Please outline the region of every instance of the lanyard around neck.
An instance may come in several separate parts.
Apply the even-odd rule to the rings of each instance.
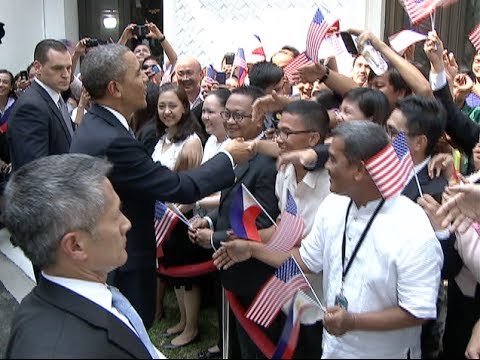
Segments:
[[[385,202],[385,199],[382,199],[367,224],[361,235],[359,240],[352,253],[349,261],[345,268],[345,257],[346,241],[346,237],[347,223],[350,210],[352,205],[352,201],[350,201],[346,214],[345,221],[345,225],[343,234],[342,249],[342,286],[348,272],[367,234],[375,218]]]

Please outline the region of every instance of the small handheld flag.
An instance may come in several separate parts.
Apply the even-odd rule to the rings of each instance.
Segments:
[[[366,161],[364,164],[371,177],[385,200],[402,191],[405,185],[408,175],[413,169],[413,163],[408,146],[405,133],[401,132],[395,137],[392,143],[387,145],[384,149]]]

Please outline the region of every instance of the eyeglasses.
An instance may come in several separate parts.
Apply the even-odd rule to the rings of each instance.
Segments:
[[[231,117],[236,122],[240,122],[244,120],[244,118],[250,118],[253,116],[236,112],[231,112],[227,110],[225,110],[220,112],[220,115],[224,121],[228,121]]]
[[[406,131],[397,129],[390,125],[387,125],[386,128],[387,133],[392,139],[399,135],[399,134],[403,132],[407,137],[413,137],[418,135],[419,134],[410,133]]]
[[[293,135],[306,133],[317,132],[316,130],[307,130],[291,131],[283,129],[276,129],[275,133],[274,134],[275,138],[279,138],[283,140],[287,140],[290,135]]]

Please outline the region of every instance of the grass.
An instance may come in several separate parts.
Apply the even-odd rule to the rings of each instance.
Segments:
[[[160,321],[156,322],[149,331],[150,338],[155,345],[167,358],[180,359],[198,359],[197,353],[214,345],[217,341],[218,328],[216,311],[215,307],[214,300],[209,294],[203,294],[202,303],[199,319],[199,332],[200,336],[198,340],[187,346],[172,350],[166,350],[162,346],[168,344],[173,337],[169,338],[159,338],[159,334],[163,333],[168,328],[176,324],[179,319],[179,313],[175,295],[172,289],[168,289],[164,301],[164,309],[165,315]]]

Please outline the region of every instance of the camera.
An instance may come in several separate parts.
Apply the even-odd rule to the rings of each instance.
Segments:
[[[22,70],[21,72],[20,70],[20,79],[27,81],[28,79],[28,72],[26,70]]]
[[[136,25],[132,30],[132,34],[135,35],[139,38],[144,38],[150,32],[149,28],[145,25]]]
[[[85,45],[88,49],[90,47],[94,47],[99,45],[99,43],[98,39],[88,39],[85,41]]]

